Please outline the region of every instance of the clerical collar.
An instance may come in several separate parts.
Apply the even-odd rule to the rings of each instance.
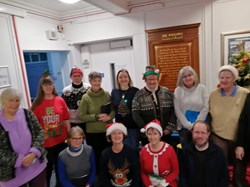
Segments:
[[[83,85],[82,81],[79,85],[75,84],[72,82],[72,87],[77,88],[81,88]]]

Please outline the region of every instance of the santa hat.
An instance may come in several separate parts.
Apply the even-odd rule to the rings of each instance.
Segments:
[[[127,136],[127,128],[121,123],[114,122],[116,123],[111,123],[106,125],[106,136],[108,136],[115,130],[119,130],[123,132],[123,134]]]
[[[140,131],[143,133],[148,132],[146,131],[150,128],[153,128],[159,131],[160,135],[162,136],[163,135],[163,131],[159,120],[156,119],[150,122],[141,129]]]
[[[81,69],[77,67],[73,67],[75,68],[72,68],[70,74],[70,78],[74,73],[78,73],[82,75],[83,75],[83,73]]]
[[[143,75],[143,79],[145,79],[146,76],[151,75],[155,75],[159,77],[160,73],[159,69],[158,69],[153,65],[149,65],[151,66],[146,66],[146,71]]]

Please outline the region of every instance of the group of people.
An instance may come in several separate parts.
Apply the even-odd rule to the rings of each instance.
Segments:
[[[56,177],[56,186],[71,187],[111,186],[156,187],[183,187],[217,187],[229,186],[228,165],[232,164],[234,168],[233,184],[238,187],[245,187],[246,164],[250,149],[249,127],[250,123],[249,111],[250,97],[249,91],[235,84],[238,77],[238,72],[233,66],[225,65],[219,69],[218,75],[219,87],[209,95],[207,88],[199,82],[198,75],[192,67],[188,66],[183,67],[179,72],[176,89],[173,94],[165,87],[159,85],[160,71],[154,66],[147,66],[143,78],[146,86],[141,89],[134,87],[129,72],[124,69],[119,70],[116,77],[117,85],[110,94],[101,87],[102,75],[94,71],[89,74],[89,84],[82,82],[83,76],[82,70],[77,67],[71,69],[70,76],[72,83],[63,89],[62,96],[58,96],[52,78],[47,74],[42,75],[39,83],[37,95],[30,110],[19,108],[21,100],[21,94],[18,90],[11,88],[6,89],[1,93],[0,128],[0,187],[22,186],[49,187],[52,173],[55,169]],[[182,149],[181,157],[177,157],[175,149],[171,143],[170,135],[178,129]],[[144,146],[139,150],[139,142]]]

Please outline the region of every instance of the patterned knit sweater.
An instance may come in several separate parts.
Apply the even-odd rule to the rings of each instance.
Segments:
[[[163,129],[167,129],[171,131],[176,130],[176,118],[174,110],[173,95],[174,94],[170,93],[166,87],[161,87],[159,86],[155,93],[157,101],[158,102],[154,101],[154,97],[150,91],[146,89],[146,87],[143,88],[137,92],[132,103],[132,114],[135,121],[140,128],[141,128],[151,121],[155,119],[161,120],[160,121]]]
[[[86,93],[90,86],[90,85],[86,83],[82,83],[79,85],[75,85],[74,82],[63,89],[62,93],[62,97],[65,101],[69,109],[70,115],[70,122],[73,123],[83,123],[83,121],[79,119],[78,114],[79,116],[79,112],[78,107],[79,107],[82,96]]]

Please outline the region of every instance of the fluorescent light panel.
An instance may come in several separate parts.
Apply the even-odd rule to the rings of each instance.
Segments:
[[[67,4],[73,4],[79,2],[81,0],[58,0],[60,1]]]

